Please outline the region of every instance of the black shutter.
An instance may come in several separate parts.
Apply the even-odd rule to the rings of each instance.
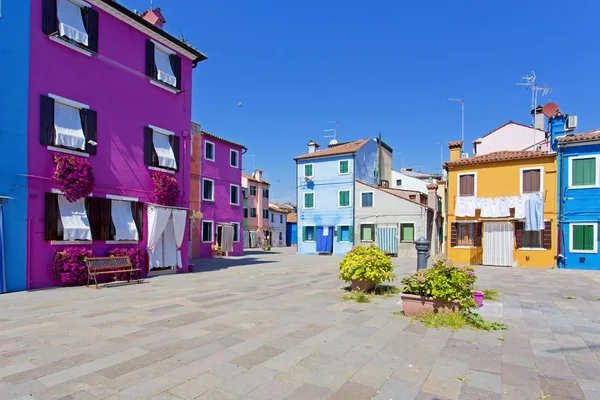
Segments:
[[[135,221],[138,233],[138,237],[139,241],[143,241],[143,217],[144,203],[140,202],[133,202],[131,203],[132,207],[132,212],[134,220]]]
[[[45,213],[44,218],[45,222],[44,235],[44,240],[48,241],[55,240],[61,240],[58,234],[58,220],[60,217],[57,194],[47,192],[45,195]]]
[[[144,164],[147,166],[154,166],[154,155],[155,153],[153,143],[153,129],[149,127],[144,127]]]
[[[54,145],[55,132],[54,119],[54,99],[47,96],[42,95],[41,98],[40,128],[40,143],[44,145]]]
[[[180,166],[180,139],[181,138],[176,135],[170,135],[169,137],[172,150],[173,151],[176,162],[176,166],[175,170],[179,172]]]
[[[171,54],[173,55],[170,55],[170,61],[172,69],[176,78],[176,88],[181,91],[181,57],[175,54]]]
[[[156,79],[156,75],[155,54],[154,55],[155,46],[152,41],[147,39],[146,42],[146,74],[149,78]]]
[[[517,249],[525,247],[524,246],[524,223],[519,221],[515,222],[515,245]]]
[[[542,232],[542,247],[545,249],[551,249],[552,247],[552,231],[551,222],[546,220],[545,224],[545,228]]]
[[[482,245],[482,224],[483,223],[479,222],[474,224],[474,246],[477,247],[481,247]]]
[[[458,228],[457,223],[451,223],[451,227],[450,242],[451,247],[456,247],[458,244]]]
[[[43,0],[42,26],[43,34],[50,35],[58,31],[57,5],[57,0]]]
[[[97,142],[97,115],[96,111],[88,109],[81,109],[82,120],[82,124],[84,133],[86,139],[85,148],[86,153],[94,155],[97,153],[97,145],[91,145],[89,141]]]
[[[84,24],[88,34],[88,49],[96,53],[98,52],[98,39],[99,17],[98,12],[90,7],[85,7],[83,10],[83,18]]]

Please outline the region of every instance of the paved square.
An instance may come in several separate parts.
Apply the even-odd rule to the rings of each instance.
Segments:
[[[343,285],[337,278],[337,257],[297,256],[292,249],[277,249],[271,252],[250,251],[242,259],[196,260],[196,273],[148,278],[143,284],[96,289],[64,288],[0,296],[0,399],[68,399],[72,400],[125,399],[258,399],[343,399],[536,399],[543,393],[549,399],[600,399],[600,273],[592,272],[478,267],[479,287],[499,289],[503,308],[492,308],[511,329],[505,332],[490,332],[430,330],[392,312],[400,310],[399,297],[378,299],[370,304],[342,303],[339,299]],[[399,278],[415,270],[415,262],[411,259],[393,259]]]

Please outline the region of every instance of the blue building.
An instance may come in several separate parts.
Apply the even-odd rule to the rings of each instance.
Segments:
[[[0,3],[0,44],[0,57],[4,62],[0,63],[0,76],[4,77],[0,94],[0,178],[0,294],[27,289],[26,265],[27,245],[27,184],[28,96],[30,13],[30,1],[5,1]]]
[[[331,254],[342,255],[353,248],[354,207],[356,203],[354,186],[357,179],[375,186],[378,182],[377,172],[378,156],[378,145],[374,139],[364,139],[355,141],[330,145],[325,149],[319,151],[319,145],[311,140],[308,145],[308,153],[295,158],[297,174],[298,234],[298,254]]]
[[[573,133],[576,121],[566,115],[559,114],[551,119],[550,123],[553,149],[558,153],[558,221],[559,245],[558,266],[563,268],[576,269],[600,270],[600,257],[598,245],[598,225],[600,221],[600,167],[600,130],[577,134]]]

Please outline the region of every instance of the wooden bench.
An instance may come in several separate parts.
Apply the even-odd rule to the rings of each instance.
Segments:
[[[89,288],[90,280],[93,277],[97,290],[98,288],[97,276],[104,274],[126,273],[128,272],[132,273],[137,271],[137,283],[140,284],[140,268],[133,268],[133,267],[128,256],[122,256],[118,257],[105,257],[87,258],[86,262],[88,273],[88,281],[87,285]],[[128,280],[129,282],[131,279],[131,274]]]

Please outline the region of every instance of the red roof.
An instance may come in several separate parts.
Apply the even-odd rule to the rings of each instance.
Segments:
[[[421,206],[425,208],[429,208],[427,205],[413,200],[411,200],[405,197],[400,194],[401,190],[397,189],[383,188],[384,187],[375,186],[359,180],[357,180],[357,182],[370,187],[387,193],[401,199],[409,202]]]
[[[600,140],[600,129],[584,133],[564,136],[557,139],[561,143],[568,143],[583,142]]]
[[[202,130],[201,133],[203,136],[207,136],[221,141],[232,145],[240,147],[242,149],[247,150],[247,149],[244,145],[225,139],[219,136],[213,134],[209,132]]]
[[[556,156],[545,151],[500,151],[458,160],[446,162],[443,166],[448,167],[466,165],[471,165],[495,162],[538,158],[551,157]]]
[[[325,149],[316,151],[312,153],[308,153],[298,156],[294,158],[295,160],[315,158],[321,157],[338,155],[345,154],[352,154],[360,149],[367,143],[372,139],[363,139],[350,142],[341,143],[336,145],[331,146]]]
[[[463,143],[462,139],[461,141],[456,141],[450,142],[449,141],[448,146],[451,150],[453,148],[462,147]]]

